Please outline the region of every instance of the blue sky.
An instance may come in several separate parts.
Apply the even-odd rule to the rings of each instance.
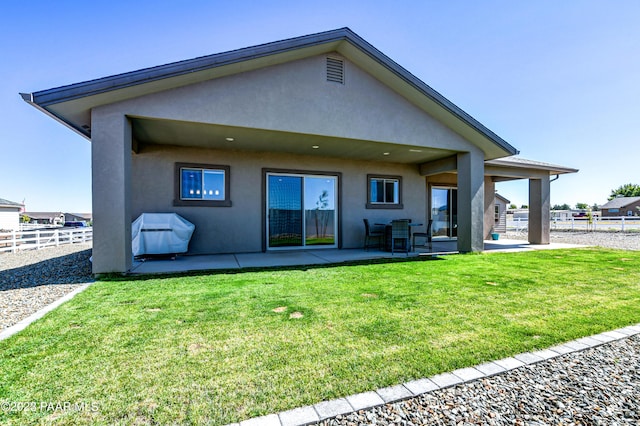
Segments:
[[[579,174],[562,176],[552,184],[551,204],[604,203],[612,189],[626,183],[640,184],[639,162],[640,154],[640,1],[606,1],[392,1],[134,1],[6,1],[2,3],[0,18],[0,49],[3,65],[0,70],[0,198],[21,202],[24,198],[29,211],[91,211],[90,143],[20,100],[18,92],[31,92],[190,58],[347,26],[521,151],[522,157],[579,168]],[[500,192],[518,205],[527,203],[527,181],[498,185]]]

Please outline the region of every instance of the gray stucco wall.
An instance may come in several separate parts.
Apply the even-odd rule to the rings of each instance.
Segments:
[[[197,226],[188,252],[195,254],[261,251],[264,226],[262,215],[264,204],[262,190],[263,168],[289,169],[313,172],[337,172],[342,174],[341,188],[342,248],[362,247],[364,236],[363,218],[368,218],[372,222],[385,222],[395,218],[407,218],[426,224],[426,214],[427,194],[424,177],[419,175],[417,166],[389,163],[357,161],[324,157],[269,153],[228,151],[155,145],[146,145],[132,159],[132,221],[142,212],[176,212]],[[173,206],[174,190],[174,162],[191,162],[230,166],[230,194],[232,207],[189,207]],[[404,209],[366,209],[367,197],[367,174],[396,175],[402,176]]]
[[[325,73],[326,54],[315,57],[247,72],[97,107],[92,110],[93,207],[94,215],[94,273],[125,272],[131,267],[131,221],[142,212],[177,212],[198,226],[191,248],[192,253],[250,252],[261,250],[263,234],[261,188],[263,167],[342,173],[342,248],[358,247],[362,245],[363,217],[376,222],[399,218],[409,218],[426,222],[426,179],[418,174],[418,166],[269,152],[272,148],[265,143],[264,152],[230,151],[153,144],[141,145],[137,154],[132,154],[132,131],[129,118],[140,117],[256,129],[267,134],[274,131],[439,148],[462,152],[477,151],[475,146],[351,62],[345,61],[345,84],[327,83]],[[173,175],[175,162],[207,163],[231,166],[231,207],[173,207]],[[373,173],[403,176],[404,210],[366,210],[366,176]],[[476,200],[468,209],[475,214],[466,223],[469,235],[462,238],[465,250],[475,248],[477,239],[470,227],[473,220],[482,221],[482,195],[475,197],[483,183],[476,166],[482,167],[481,158],[473,154],[474,171],[464,182],[468,186],[466,203]],[[193,145],[207,144],[201,140]]]
[[[233,126],[374,141],[465,151],[471,146],[469,142],[351,62],[345,60],[345,85],[326,82],[326,54],[314,57],[234,75],[120,102],[105,106],[100,109],[119,111],[128,115]]]

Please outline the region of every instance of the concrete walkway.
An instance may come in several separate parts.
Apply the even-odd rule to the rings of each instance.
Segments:
[[[472,367],[464,368],[426,378],[333,400],[320,402],[314,405],[302,407],[287,411],[246,420],[239,423],[234,423],[228,426],[300,426],[313,424],[326,419],[362,410],[419,396],[427,393],[499,374],[564,355],[585,350],[611,342],[640,334],[640,324],[630,326],[578,339],[546,349],[521,354]]]
[[[174,260],[157,259],[144,261],[134,261],[130,273],[135,275],[150,274],[161,274],[196,271],[275,267],[303,266],[310,265],[324,265],[367,260],[449,255],[458,253],[456,241],[435,241],[432,250],[421,248],[408,254],[404,253],[393,253],[372,249],[366,251],[362,249],[326,249],[304,250],[270,251],[266,252],[206,255],[185,255],[179,256]],[[485,241],[485,252],[510,252],[551,249],[585,247],[580,245],[553,243],[546,245],[532,245],[525,241],[504,239],[495,241]]]

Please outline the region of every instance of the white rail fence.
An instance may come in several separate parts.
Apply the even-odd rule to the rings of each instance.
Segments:
[[[0,233],[0,252],[10,252],[14,253],[23,250],[36,250],[48,247],[57,246],[67,244],[82,243],[92,241],[93,231],[91,227],[84,227],[82,228],[62,228],[40,229],[24,231],[18,231],[4,232]]]
[[[606,231],[629,232],[640,232],[640,217],[634,216],[622,216],[620,217],[593,217],[590,223],[587,217],[561,219],[559,218],[552,218],[550,222],[551,230],[591,231]],[[528,230],[528,218],[507,219],[507,231],[523,232]]]

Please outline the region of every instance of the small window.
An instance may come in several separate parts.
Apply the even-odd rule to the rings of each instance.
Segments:
[[[368,181],[368,197],[367,208],[372,209],[378,208],[381,209],[399,209],[403,208],[402,202],[401,177],[397,176],[380,176],[368,175],[367,179]]]
[[[229,174],[230,170],[229,166],[220,166],[186,163],[176,163],[175,168],[175,193],[174,206],[195,206],[226,207],[231,206],[229,195]]]
[[[496,204],[495,206],[494,213],[494,219],[497,224],[500,220],[500,205]]]

